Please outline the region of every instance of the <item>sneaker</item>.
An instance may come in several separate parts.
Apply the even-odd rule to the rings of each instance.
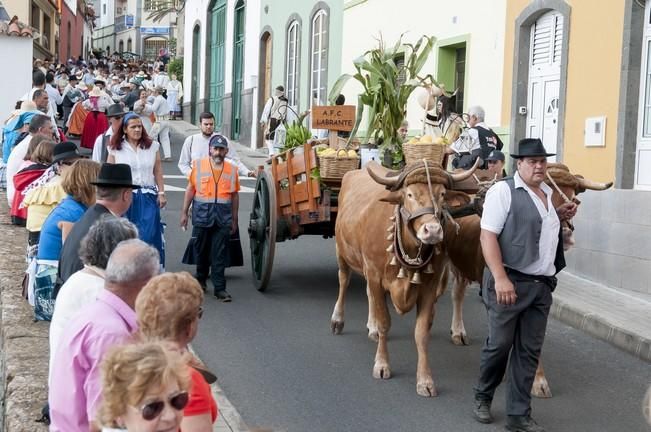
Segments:
[[[488,424],[493,422],[493,418],[490,411],[492,401],[484,400],[477,400],[477,399],[473,402],[475,403],[473,413],[473,417],[479,422],[484,424]]]
[[[225,290],[219,290],[221,291],[216,291],[214,294],[217,299],[225,303],[227,302],[231,302],[232,298],[230,294]]]
[[[505,425],[506,430],[513,432],[545,432],[545,429],[537,424],[530,416],[508,416],[506,427]]]

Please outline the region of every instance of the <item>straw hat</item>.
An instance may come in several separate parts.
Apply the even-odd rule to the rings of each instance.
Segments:
[[[102,95],[102,93],[99,87],[96,86],[90,91],[89,96],[98,97]]]
[[[79,90],[86,91],[88,90],[88,86],[82,81],[76,86]]]

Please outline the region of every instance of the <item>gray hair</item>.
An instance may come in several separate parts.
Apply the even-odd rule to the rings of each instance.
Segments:
[[[109,187],[97,186],[96,191],[96,198],[99,200],[103,200],[111,202],[114,202],[121,198],[122,193],[125,188],[115,187]]]
[[[482,123],[485,119],[485,113],[484,109],[480,106],[473,106],[468,109],[468,115],[471,116],[475,116]]]
[[[141,240],[137,239],[130,239],[119,243],[115,248],[109,258],[106,269],[105,278],[105,282],[119,285],[126,285],[151,278],[159,273],[160,260],[158,251]]]
[[[84,237],[81,242],[79,253],[81,259],[84,264],[95,266],[102,269],[106,268],[110,256],[113,251],[120,242],[138,237],[138,231],[135,225],[126,219],[107,214],[102,216],[98,221],[93,224],[88,232]]]

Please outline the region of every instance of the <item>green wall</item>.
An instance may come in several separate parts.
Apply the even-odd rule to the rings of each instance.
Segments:
[[[287,27],[290,21],[297,15],[301,24],[301,31],[298,86],[299,98],[299,111],[304,111],[311,106],[309,70],[310,64],[310,42],[311,20],[318,4],[327,6],[329,26],[328,65],[327,71],[328,93],[341,73],[341,58],[343,23],[343,0],[314,1],[310,0],[262,0],[260,25],[262,33],[271,27],[272,35],[272,61],[271,84],[272,89],[279,85],[285,85],[285,74]]]

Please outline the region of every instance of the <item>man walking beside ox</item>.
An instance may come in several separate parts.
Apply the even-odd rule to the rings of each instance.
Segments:
[[[531,390],[545,334],[547,320],[552,301],[552,292],[556,285],[556,274],[565,267],[560,221],[572,218],[576,211],[575,203],[567,203],[555,209],[552,203],[552,189],[544,183],[548,154],[539,138],[520,140],[518,154],[510,155],[517,160],[517,171],[513,176],[495,184],[487,193],[481,223],[481,245],[486,264],[482,284],[482,297],[488,313],[488,336],[481,352],[479,380],[475,387],[474,418],[481,423],[491,423],[493,419],[490,410],[495,390],[507,372],[506,413],[508,417],[505,429],[516,432],[545,432],[531,417]]]

